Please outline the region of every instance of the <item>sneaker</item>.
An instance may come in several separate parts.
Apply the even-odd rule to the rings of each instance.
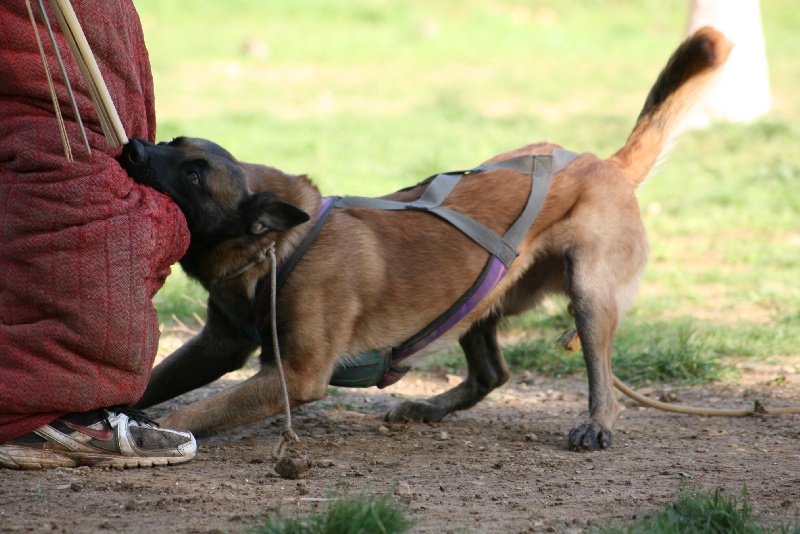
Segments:
[[[176,464],[186,462],[195,456],[197,446],[193,435],[188,432],[160,428],[158,424],[148,419],[142,412],[128,408],[115,407],[84,413],[70,414],[37,429],[19,438],[0,444],[0,466],[16,469],[37,469],[88,466],[126,468]]]

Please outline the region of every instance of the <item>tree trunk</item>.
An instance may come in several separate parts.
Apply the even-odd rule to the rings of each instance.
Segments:
[[[708,24],[723,32],[735,45],[727,65],[720,75],[719,81],[709,92],[706,97],[687,120],[687,125],[691,127],[704,127],[714,121],[749,122],[767,113],[771,106],[771,98],[763,33],[758,0],[692,0],[687,35]]]

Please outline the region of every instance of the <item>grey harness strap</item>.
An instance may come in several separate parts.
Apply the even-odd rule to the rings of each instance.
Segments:
[[[497,256],[507,269],[518,254],[518,248],[541,207],[549,189],[552,174],[562,169],[577,157],[576,153],[561,149],[557,149],[548,155],[525,155],[481,166],[471,170],[443,173],[434,177],[421,197],[413,202],[401,202],[382,199],[346,196],[335,201],[335,208],[368,208],[395,211],[409,210],[430,212],[454,226],[491,254]],[[524,210],[504,235],[500,236],[483,224],[463,214],[441,205],[457,185],[463,176],[496,169],[511,170],[532,176],[532,184],[529,197]]]
[[[431,343],[460,321],[495,287],[519,253],[518,248],[534,221],[546,197],[553,174],[564,168],[577,157],[576,153],[559,149],[548,155],[529,155],[508,159],[469,170],[439,174],[429,180],[425,192],[413,203],[361,197],[345,197],[334,200],[335,208],[365,208],[396,211],[404,210],[425,211],[440,217],[458,229],[490,253],[489,260],[473,285],[460,299],[435,320],[398,347],[376,350],[360,354],[341,364],[334,372],[329,384],[347,387],[367,387],[375,385],[384,388],[400,380],[410,368],[401,362]],[[461,213],[441,206],[463,176],[496,169],[505,169],[530,175],[532,180],[530,194],[522,212],[502,237],[483,224]]]

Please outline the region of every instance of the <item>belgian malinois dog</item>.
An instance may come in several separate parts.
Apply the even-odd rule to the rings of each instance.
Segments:
[[[623,314],[632,301],[648,255],[648,240],[633,190],[644,181],[678,130],[681,121],[726,61],[732,45],[715,29],[703,28],[679,46],[659,76],[625,145],[605,161],[585,152],[554,173],[536,219],[525,232],[505,275],[458,323],[418,355],[427,354],[457,340],[464,350],[469,374],[460,385],[426,400],[401,402],[386,414],[388,422],[438,421],[451,412],[471,407],[510,378],[495,333],[500,318],[531,309],[549,294],[565,294],[571,302],[588,372],[590,418],[569,433],[569,448],[579,451],[610,447],[613,428],[622,409],[613,392],[611,367],[612,341]],[[180,265],[209,291],[208,320],[200,333],[156,366],[138,407],[147,407],[206,384],[243,365],[250,354],[262,344],[262,367],[256,375],[214,396],[186,406],[161,421],[163,425],[204,435],[257,421],[281,412],[283,402],[268,321],[254,322],[261,282],[270,277],[271,264],[264,251],[273,242],[278,263],[286,262],[307,237],[324,203],[318,190],[306,176],[289,175],[274,168],[239,162],[227,151],[210,141],[181,137],[167,143],[130,142],[119,159],[133,178],[170,195],[186,214],[192,242]],[[398,346],[431,323],[470,289],[491,255],[460,230],[436,216],[413,209],[390,211],[365,207],[334,208],[277,294],[277,329],[291,406],[322,399],[336,370],[359,355]],[[514,224],[533,188],[531,175],[502,166],[511,158],[554,154],[560,147],[543,141],[493,157],[474,173],[465,173],[441,206],[472,218],[500,235]],[[394,202],[418,202],[429,184],[423,183],[382,198]]]

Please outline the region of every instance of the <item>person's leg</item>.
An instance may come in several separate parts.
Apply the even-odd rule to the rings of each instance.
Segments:
[[[114,160],[120,150],[108,149],[83,79],[71,79],[92,149],[91,157],[85,151],[60,78],[54,78],[75,159],[71,164],[65,159],[47,84],[25,3],[0,3],[3,30],[0,34],[0,310],[0,462],[9,457],[17,458],[21,440],[29,449],[58,450],[82,451],[84,447],[97,447],[123,455],[152,457],[154,441],[162,438],[171,443],[166,458],[186,457],[186,439],[148,425],[117,410],[85,414],[105,407],[135,403],[144,391],[158,346],[158,321],[151,300],[169,272],[169,266],[180,258],[188,245],[188,232],[181,212],[166,196],[134,183]],[[138,17],[130,0],[109,0],[77,11],[128,136],[153,139],[155,134],[152,80]],[[83,430],[65,432],[62,422],[79,418]],[[66,43],[58,36],[65,62],[75,64]],[[96,436],[107,436],[111,428],[116,440],[112,447]],[[51,48],[45,47],[52,72],[56,63]]]

